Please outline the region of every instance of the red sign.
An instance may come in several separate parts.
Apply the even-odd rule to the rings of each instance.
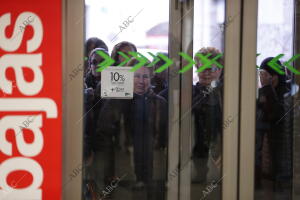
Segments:
[[[2,0],[0,8],[0,199],[11,200],[40,200],[61,200],[62,164],[62,43],[62,17],[61,0],[42,1],[38,0]]]

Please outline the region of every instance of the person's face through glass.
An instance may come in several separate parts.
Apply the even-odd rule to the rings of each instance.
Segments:
[[[212,81],[219,80],[220,74],[221,76],[222,69],[219,68],[215,65],[211,65],[211,68],[206,69],[201,72],[198,73],[199,81],[200,84],[206,86],[207,86],[211,85]],[[202,68],[202,64],[201,62],[197,62],[196,66],[198,70],[201,66]]]
[[[263,87],[267,85],[273,85],[271,86],[276,87],[278,84],[278,76],[274,75],[273,76],[267,71],[263,69],[260,69],[259,71],[259,75],[260,83],[261,87]]]
[[[147,92],[150,87],[150,72],[148,68],[146,67],[141,67],[141,68],[134,72],[134,93],[141,95]]]
[[[96,53],[94,53],[91,57],[91,68],[93,76],[98,77],[102,76],[101,75],[101,72],[96,72],[96,71],[99,67],[98,65],[105,60]]]
[[[125,54],[129,57],[133,57],[127,53],[130,52],[134,52],[135,51],[132,47],[128,46],[124,46],[126,47],[122,47],[120,50],[121,52]],[[122,56],[118,54],[118,59],[120,64],[121,63],[126,60],[125,59],[123,56]]]

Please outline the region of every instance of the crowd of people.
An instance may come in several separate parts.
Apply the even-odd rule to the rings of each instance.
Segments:
[[[95,52],[102,51],[109,56],[108,47],[104,42],[97,38],[90,38],[86,43],[86,59],[84,74],[84,115],[84,162],[86,166],[84,177],[85,181],[84,190],[86,198],[93,200],[93,191],[100,190],[108,185],[116,178],[115,169],[115,153],[123,145],[128,149],[132,149],[135,176],[136,180],[131,189],[140,190],[150,185],[153,178],[153,171],[154,149],[167,149],[168,139],[168,70],[161,73],[154,73],[154,70],[163,65],[163,61],[157,62],[153,68],[146,67],[151,61],[134,72],[134,98],[129,100],[121,99],[101,99],[101,72],[97,72],[98,65],[104,59]],[[260,185],[262,177],[263,161],[267,156],[272,162],[272,169],[267,171],[274,177],[275,185],[287,184],[291,179],[292,132],[286,129],[288,119],[280,120],[286,110],[285,102],[291,98],[289,81],[287,75],[280,75],[270,68],[267,64],[271,58],[267,58],[260,66],[260,83],[259,94],[257,102],[257,111],[256,152],[256,185]],[[197,174],[200,178],[196,181],[204,182],[214,180],[221,177],[222,138],[223,94],[223,69],[214,65],[198,73],[198,82],[193,86],[192,111],[194,122],[192,158]],[[117,53],[122,52],[131,58],[128,52],[137,52],[136,46],[129,42],[121,42],[114,46],[110,57],[116,61],[114,65],[116,66],[124,61],[124,58]],[[197,52],[212,59],[221,53],[218,49],[211,47],[201,49]],[[134,57],[125,66],[133,66],[139,62]],[[202,64],[200,59],[195,56],[196,68],[200,68]],[[264,155],[264,149],[267,145],[270,150],[269,156]],[[224,61],[221,57],[216,61],[224,66]],[[121,145],[121,137],[126,138]],[[282,66],[279,60],[278,65]],[[205,167],[201,166],[204,162]]]
[[[156,93],[160,92],[153,86],[153,82],[158,83],[156,76],[153,80],[153,69],[145,66],[151,63],[148,63],[134,72],[134,98],[129,100],[119,99],[102,99],[100,95],[101,93],[101,72],[97,72],[98,66],[104,59],[96,53],[101,51],[109,56],[108,49],[104,42],[97,38],[91,38],[86,43],[86,55],[88,58],[86,63],[84,79],[85,88],[84,91],[84,110],[86,114],[84,122],[84,156],[87,167],[85,173],[87,184],[90,184],[94,189],[88,189],[87,194],[97,190],[100,191],[108,185],[116,178],[115,169],[115,151],[120,149],[121,143],[120,136],[123,132],[125,139],[124,143],[127,149],[133,149],[134,170],[136,178],[136,182],[132,188],[138,190],[146,187],[151,182],[153,175],[153,165],[154,149],[162,149],[166,148],[167,138],[167,121],[168,117],[167,110],[167,101]],[[114,46],[110,56],[115,60],[114,66],[118,65],[124,61],[124,57],[120,56],[118,52],[121,52],[130,57],[129,52],[137,52],[137,48],[134,44],[127,42],[122,42]],[[139,62],[133,58],[125,66],[133,66]],[[124,131],[121,130],[121,121],[123,121]],[[161,90],[167,86],[163,86]]]

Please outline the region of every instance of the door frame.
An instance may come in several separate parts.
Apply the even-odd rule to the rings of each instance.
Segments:
[[[255,143],[256,121],[256,92],[257,84],[256,77],[257,75],[256,70],[257,32],[258,0],[244,0],[242,5],[243,21],[242,31],[241,62],[241,67],[240,108],[239,145],[239,190],[238,195],[239,199],[248,200],[254,200],[254,175],[255,153]]]
[[[83,153],[82,149],[83,145],[83,126],[82,122],[83,114],[83,70],[79,71],[76,77],[71,82],[69,78],[69,74],[72,74],[72,71],[79,66],[84,67],[84,0],[62,0],[63,26],[62,24],[63,34],[62,36],[63,40],[63,117],[63,149],[62,186],[62,199],[67,200],[71,199],[74,200],[82,200],[82,173],[78,173],[76,177],[70,180],[70,175],[74,169],[78,169],[79,166],[82,166],[82,157]]]

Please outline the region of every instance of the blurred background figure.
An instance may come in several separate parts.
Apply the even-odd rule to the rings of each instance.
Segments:
[[[119,52],[121,52],[125,54],[127,56],[131,58],[133,56],[128,53],[131,52],[137,52],[137,50],[136,46],[132,43],[126,41],[122,41],[114,46],[111,54],[111,58],[114,60],[115,60],[114,66],[118,66],[120,64],[125,61],[126,58],[122,57]],[[119,131],[115,131],[114,134],[114,145],[119,151],[121,148],[120,140],[121,126],[123,126],[119,123],[115,125],[118,126]],[[122,66],[127,66],[127,64],[123,64]]]
[[[154,195],[153,187],[153,175],[154,155],[155,149],[165,149],[167,141],[162,141],[162,135],[167,135],[167,105],[165,100],[153,92],[151,85],[152,68],[142,67],[134,72],[134,98],[129,100],[119,99],[110,99],[105,102],[100,113],[97,125],[96,137],[99,142],[97,146],[101,149],[101,154],[98,155],[99,161],[96,168],[101,175],[101,179],[97,178],[99,182],[100,187],[109,181],[109,177],[114,177],[114,166],[115,154],[114,150],[115,146],[115,136],[122,132],[120,128],[121,119],[124,118],[124,133],[125,143],[128,148],[133,150],[128,153],[133,157],[133,164],[135,180],[132,189],[142,192],[146,189],[146,195],[150,196]],[[128,66],[133,66],[139,62],[133,58],[129,61]],[[124,161],[125,156],[122,156],[122,162],[128,163],[128,161]],[[127,172],[131,169],[125,169]],[[120,166],[115,167],[120,168]]]
[[[125,61],[125,60],[126,59],[117,52],[121,52],[123,53],[129,57],[133,57],[127,53],[130,52],[137,52],[137,49],[135,45],[129,42],[125,41],[123,41],[114,46],[114,47],[111,54],[111,58],[115,60],[114,66],[116,66]],[[125,65],[122,66],[126,66],[126,63]]]
[[[272,57],[264,59],[260,66],[259,73],[260,85],[257,103],[257,114],[256,137],[256,153],[255,176],[255,185],[257,189],[261,189],[263,178],[271,179],[274,191],[282,191],[285,189],[291,189],[292,167],[292,131],[291,127],[292,119],[292,113],[288,110],[293,106],[291,103],[291,95],[288,87],[286,74],[280,75],[267,64],[274,58]],[[280,61],[276,61],[278,65],[284,68]]]
[[[193,183],[203,183],[210,182],[213,180],[218,180],[220,177],[221,153],[222,129],[222,107],[223,91],[222,69],[219,68],[213,63],[210,68],[204,70],[198,74],[199,81],[193,87],[193,95],[192,104],[194,120],[194,137],[193,158],[195,169],[197,175],[193,179]],[[211,47],[207,47],[199,50],[196,54],[201,54],[205,56],[212,54],[207,58],[212,59],[221,53],[218,49]],[[203,64],[199,58],[195,55],[196,66],[197,70],[201,68]],[[223,58],[221,57],[216,61],[223,65],[224,63]]]
[[[131,144],[133,145],[134,157],[134,166],[136,178],[136,183],[133,188],[136,189],[141,189],[146,186],[150,186],[153,178],[153,167],[154,147],[166,147],[166,141],[160,140],[161,136],[167,134],[167,105],[164,99],[153,92],[151,88],[151,83],[152,69],[147,67],[142,67],[134,72],[134,97],[129,104],[130,105],[123,107],[127,110],[123,113],[126,113],[125,122],[129,122],[127,131],[130,136]],[[132,59],[129,65],[132,66],[134,65],[139,61]]]
[[[92,191],[95,191],[95,182],[97,178],[97,171],[95,168],[95,163],[99,162],[98,152],[100,151],[98,144],[97,138],[95,138],[95,133],[100,110],[104,101],[100,96],[101,84],[101,72],[97,72],[98,65],[105,60],[96,53],[99,51],[101,51],[108,55],[109,55],[106,49],[100,48],[94,48],[90,53],[88,60],[88,68],[89,70],[84,80],[85,87],[84,90],[84,118],[83,116],[84,124],[84,169],[83,171],[86,184],[83,184],[84,190],[86,196],[91,196]]]
[[[151,83],[153,91],[157,94],[158,94],[164,90],[167,89],[168,85],[168,69],[162,72],[158,73],[155,73],[152,79],[151,78]],[[166,63],[164,60],[160,59],[154,66],[154,71],[161,67],[162,66]],[[168,54],[166,53],[161,53],[159,54],[163,54],[168,57]],[[155,55],[158,56],[158,54]]]
[[[89,68],[88,59],[92,50],[96,48],[102,48],[106,50],[108,53],[108,48],[106,44],[100,39],[96,37],[91,37],[93,38],[90,38],[86,41],[85,46],[85,54],[84,71],[84,77],[89,70]]]

